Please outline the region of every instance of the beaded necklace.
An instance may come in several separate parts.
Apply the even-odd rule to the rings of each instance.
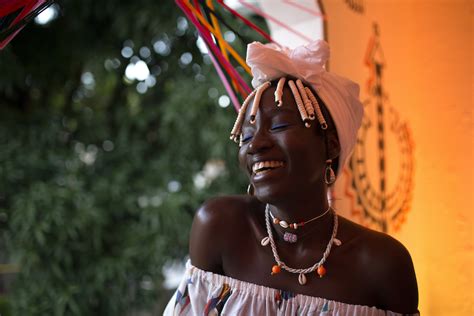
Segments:
[[[283,228],[291,228],[295,230],[299,227],[302,227],[307,224],[322,217],[328,213],[331,209],[330,205],[327,210],[321,214],[315,217],[303,222],[295,223],[288,224],[286,221],[281,220],[274,216],[272,212],[270,210],[270,215],[272,219],[274,224],[278,224]]]
[[[298,227],[302,227],[307,224],[322,217],[328,213],[330,211],[331,207],[329,206],[327,210],[321,214],[317,216],[306,221],[303,221],[298,223],[294,223],[288,224],[285,220],[281,220],[274,216],[272,212],[270,210],[270,215],[274,224],[280,225],[282,228],[287,229],[288,227],[294,230],[298,230]],[[299,238],[299,236],[293,233],[284,231],[284,235],[283,238],[285,242],[292,243],[296,243]],[[306,233],[300,236],[301,237],[307,234]]]
[[[338,226],[338,220],[337,215],[333,210],[334,218],[334,224],[332,234],[330,239],[327,245],[322,257],[319,262],[310,267],[302,269],[298,269],[292,268],[288,266],[280,259],[273,236],[271,226],[269,204],[266,204],[265,215],[266,227],[268,236],[262,239],[261,244],[262,246],[266,246],[270,244],[275,261],[277,265],[273,265],[271,274],[273,275],[281,272],[282,268],[287,271],[291,273],[298,274],[298,281],[301,285],[305,285],[307,281],[306,274],[316,271],[320,278],[326,274],[326,270],[323,265],[327,259],[330,253],[333,243],[337,245],[337,246],[341,245],[341,241],[338,239],[336,237]]]

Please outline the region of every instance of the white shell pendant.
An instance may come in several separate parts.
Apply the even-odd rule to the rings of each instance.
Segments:
[[[305,274],[301,273],[300,273],[298,277],[298,282],[299,280],[300,285],[305,285],[307,281]]]
[[[261,245],[263,246],[267,246],[269,244],[269,240],[270,241],[268,236],[264,237],[261,241]]]
[[[342,244],[341,240],[340,240],[336,238],[334,238],[333,242],[336,246],[340,246]]]
[[[289,226],[287,222],[285,221],[281,221],[280,220],[279,225],[284,228],[288,228]]]

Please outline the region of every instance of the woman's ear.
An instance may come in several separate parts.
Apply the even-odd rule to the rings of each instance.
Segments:
[[[327,159],[334,159],[339,156],[340,152],[340,145],[337,134],[336,130],[332,130],[327,133],[326,138],[327,136]]]

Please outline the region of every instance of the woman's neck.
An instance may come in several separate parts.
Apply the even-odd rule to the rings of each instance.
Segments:
[[[329,206],[326,185],[321,183],[315,183],[315,185],[297,188],[292,192],[287,192],[283,195],[274,198],[267,202],[271,205],[272,214],[288,222],[297,222],[306,221],[325,212]]]
[[[279,237],[282,238],[284,231],[290,232],[309,240],[310,235],[315,238],[327,239],[328,235],[332,230],[332,212],[327,212],[329,205],[325,186],[323,190],[319,190],[316,192],[300,192],[294,196],[286,196],[282,199],[269,202],[270,206],[269,209],[272,215],[281,221],[282,220],[289,224],[296,223],[306,222],[318,216],[323,215],[319,218],[295,229],[288,228],[284,229],[273,223]]]

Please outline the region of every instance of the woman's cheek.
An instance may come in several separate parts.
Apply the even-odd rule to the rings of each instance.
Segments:
[[[248,174],[246,158],[246,147],[245,145],[239,148],[238,157],[239,166],[242,171],[246,174]]]

